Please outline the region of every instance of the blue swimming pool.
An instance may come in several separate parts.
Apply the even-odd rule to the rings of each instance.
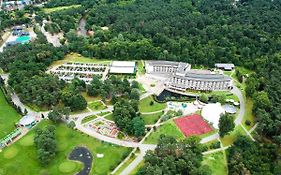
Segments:
[[[15,40],[18,42],[22,43],[26,43],[30,41],[30,36],[23,36],[19,37]]]

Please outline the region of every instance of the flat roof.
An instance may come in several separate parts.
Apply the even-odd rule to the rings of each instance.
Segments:
[[[231,79],[231,78],[222,74],[214,74],[198,73],[188,72],[184,75],[186,76],[176,76],[178,75],[174,76],[174,77],[178,78],[198,80],[209,81],[230,81]]]
[[[109,72],[112,73],[118,73],[123,74],[121,73],[131,74],[135,73],[135,67],[124,67],[118,66],[120,67],[111,67]]]
[[[166,65],[167,66],[178,66],[180,63],[187,64],[189,63],[178,62],[172,61],[158,60],[148,60],[150,61],[145,61],[147,64],[157,66],[155,65],[164,66]]]
[[[113,61],[111,65],[111,67],[135,67],[136,63],[135,61]]]
[[[217,67],[221,67],[228,68],[226,67],[230,68],[228,67],[232,68],[236,66],[235,65],[231,63],[216,63],[215,66]]]

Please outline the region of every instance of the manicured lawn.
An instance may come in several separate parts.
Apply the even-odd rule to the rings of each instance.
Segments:
[[[98,117],[96,115],[92,115],[90,116],[85,117],[82,121],[82,125],[83,124],[95,119],[96,118]]]
[[[98,116],[104,116],[112,112],[101,112],[103,113],[99,113]]]
[[[56,134],[58,149],[57,154],[55,158],[51,163],[51,164],[45,167],[41,167],[38,162],[36,150],[33,141],[34,129],[26,136],[22,139],[11,146],[4,149],[0,154],[0,170],[1,174],[10,175],[15,175],[19,174],[23,175],[48,174],[57,174],[72,175],[81,170],[82,166],[80,163],[68,160],[67,158],[70,152],[77,146],[84,146],[89,149],[93,156],[93,168],[90,174],[94,174],[101,175],[110,173],[110,168],[118,165],[121,160],[122,162],[125,153],[132,150],[131,149],[110,144],[104,143],[86,135],[80,133],[69,128],[65,124],[61,124],[56,126]],[[43,121],[36,127],[43,127],[50,123],[49,121]],[[104,158],[96,158],[97,153],[104,154]]]
[[[64,63],[70,62],[74,62],[89,63],[101,63],[108,64],[112,62],[110,60],[102,59],[91,58],[85,57],[79,54],[75,53],[71,53],[67,55],[66,55],[64,59],[63,60],[55,61],[51,66],[51,67],[53,66],[60,65]]]
[[[140,161],[140,165],[139,163],[136,168],[132,170],[132,172],[128,175],[136,175],[139,170],[143,167],[145,163],[144,164],[144,159],[141,163]]]
[[[168,122],[162,125],[155,131],[151,133],[145,141],[145,143],[156,144],[157,144],[161,134],[165,135],[170,136],[171,136],[177,139],[184,139],[185,137],[181,131],[177,128],[176,124],[172,121],[168,121]]]
[[[220,152],[219,152],[211,154],[204,156],[202,164],[204,165],[208,165],[212,172],[212,175],[227,175],[227,167],[226,162],[223,151],[222,151]]]
[[[238,126],[236,126],[234,130],[228,135],[227,135],[222,138],[221,137],[221,141],[223,145],[224,146],[228,146],[232,144],[236,139],[239,135],[246,135],[245,131],[243,129],[239,124]]]
[[[113,174],[115,175],[119,175],[132,161],[137,157],[134,153],[133,155],[131,155],[129,159],[116,171],[117,172]]]
[[[65,10],[67,9],[80,7],[82,5],[72,5],[68,6],[63,6],[51,8],[43,8],[43,11],[46,13],[50,13],[58,11]]]
[[[165,104],[167,103],[159,103],[155,101],[154,100],[152,96],[147,97],[145,98],[140,101],[139,108],[140,112],[152,112],[161,110],[165,109],[167,105]],[[153,104],[152,105],[149,103],[153,102]]]
[[[143,61],[139,60],[138,62],[137,60],[137,65],[138,73],[141,75],[143,75],[145,72]]]
[[[244,115],[242,123],[244,127],[248,130],[249,130],[254,126],[254,122],[255,118],[252,112],[253,104],[253,103],[252,99],[248,98],[246,100],[246,108],[245,115]],[[251,125],[249,126],[245,124],[245,121],[248,120],[251,122]]]
[[[113,113],[110,114],[106,116],[105,115],[105,119],[107,119],[113,121]]]
[[[2,138],[11,132],[15,129],[15,123],[17,123],[20,119],[21,117],[12,106],[10,106],[6,100],[4,95],[1,89],[0,92],[0,139]]]
[[[200,138],[204,138],[214,134],[218,132],[218,130],[213,130],[209,132],[198,136]]]
[[[103,104],[104,103],[99,102],[101,101],[97,101],[95,102],[89,103],[88,106],[91,110],[96,111],[102,110],[106,108]]]
[[[156,123],[160,117],[161,117],[163,113],[161,112],[153,114],[141,114],[141,116],[144,120],[146,125],[148,125]]]
[[[97,96],[99,97],[92,97],[88,96],[86,92],[82,92],[81,94],[85,99],[88,103],[93,102],[99,100],[101,100],[101,97]]]

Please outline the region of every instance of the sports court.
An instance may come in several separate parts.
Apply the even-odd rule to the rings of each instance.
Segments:
[[[187,137],[194,135],[201,135],[209,132],[213,130],[207,122],[203,120],[203,119],[200,115],[194,114],[192,115],[187,116],[179,118],[178,118],[174,120],[176,124],[184,135]]]

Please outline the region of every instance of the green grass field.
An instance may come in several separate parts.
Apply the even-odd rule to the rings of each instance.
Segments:
[[[12,106],[10,106],[6,100],[4,95],[1,89],[0,91],[0,139],[2,138],[11,132],[15,129],[15,123],[17,123],[21,117]]]
[[[93,168],[91,174],[103,175],[111,173],[110,169],[116,167],[123,158],[123,154],[131,150],[131,149],[110,144],[99,141],[84,134],[82,134],[69,128],[65,124],[61,124],[56,126],[56,134],[58,149],[57,154],[55,158],[51,163],[51,164],[45,167],[41,167],[38,162],[36,150],[33,141],[34,129],[20,140],[11,146],[4,149],[0,154],[0,170],[1,174],[10,175],[14,175],[18,174],[23,175],[39,174],[37,175],[46,174],[57,174],[72,175],[81,170],[82,166],[80,163],[70,161],[66,158],[72,150],[77,146],[84,146],[89,149],[93,156]],[[43,121],[36,127],[43,127],[51,123],[48,121]],[[104,154],[104,158],[96,158],[97,153]]]
[[[212,175],[227,175],[227,167],[224,155],[222,151],[220,152],[219,152],[211,154],[204,156],[203,160],[202,165],[208,165],[212,172]]]
[[[82,125],[83,124],[95,119],[96,118],[98,117],[96,115],[92,115],[90,116],[85,117],[82,121]]]
[[[159,103],[155,101],[154,100],[152,96],[148,96],[150,97],[147,97],[141,100],[139,106],[140,113],[141,112],[152,112],[161,110],[165,109],[167,105],[165,104],[167,103]],[[153,105],[150,105],[151,101],[153,101]]]
[[[49,67],[51,67],[63,64],[68,62],[72,62],[89,63],[96,63],[107,64],[111,63],[111,61],[106,59],[100,59],[85,57],[79,54],[75,53],[69,53],[71,54],[66,55],[63,60],[59,60],[52,63],[53,64]]]
[[[113,113],[110,114],[106,116],[105,115],[105,119],[107,119],[113,121]]]
[[[97,101],[95,102],[89,103],[88,106],[91,110],[96,111],[102,110],[106,108],[103,104],[104,103],[99,102],[101,101]]]
[[[177,128],[176,124],[172,121],[168,121],[168,122],[160,126],[156,131],[152,132],[144,142],[146,143],[153,144],[157,144],[160,137],[160,135],[164,135],[171,136],[179,140],[184,139],[185,137],[181,131]]]
[[[141,116],[144,120],[146,125],[148,125],[156,123],[160,117],[161,117],[163,113],[161,112],[157,113],[151,114],[141,114]]]
[[[49,8],[43,8],[43,11],[46,13],[50,13],[59,11],[68,9],[72,8],[76,8],[82,6],[80,5],[71,5],[69,6],[64,6]]]
[[[236,126],[234,130],[228,135],[227,135],[222,138],[221,137],[221,141],[223,145],[224,146],[228,146],[232,144],[237,138],[240,135],[246,135],[245,131],[243,129],[239,124],[238,126]]]
[[[253,103],[252,99],[248,98],[246,100],[246,108],[245,115],[244,115],[242,123],[244,127],[248,130],[249,130],[253,127],[255,118],[252,112],[253,104]],[[245,121],[248,120],[251,122],[251,125],[249,126],[245,124]]]
[[[138,62],[137,60],[137,65],[138,73],[141,75],[145,74],[145,71],[143,61],[139,60]]]

